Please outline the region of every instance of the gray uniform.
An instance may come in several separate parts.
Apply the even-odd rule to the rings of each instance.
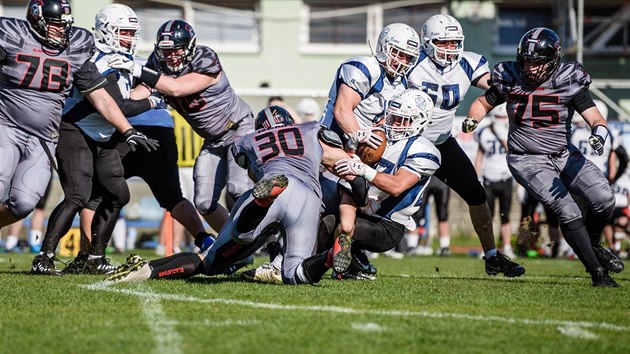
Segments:
[[[591,82],[589,74],[585,72],[579,63],[562,63],[549,79],[539,86],[534,88],[522,85],[516,62],[505,62],[497,64],[492,73],[491,83],[507,101],[507,110],[510,122],[507,159],[510,170],[517,181],[526,188],[528,192],[557,215],[563,225],[582,217],[580,209],[572,198],[570,193],[577,195],[585,200],[590,210],[601,214],[614,203],[613,195],[606,179],[598,168],[581,154],[579,150],[569,143],[571,118],[574,110],[571,104],[572,97],[581,90],[587,89]]]
[[[73,28],[68,47],[61,53],[42,47],[29,30],[27,22],[19,19],[0,17],[0,45],[7,53],[7,61],[0,69],[0,199],[7,195],[9,199],[7,203],[12,214],[18,217],[24,217],[33,209],[44,193],[51,175],[50,162],[43,148],[44,143],[54,155],[63,105],[74,84],[81,92],[86,93],[105,86],[106,80],[89,60],[94,48],[94,41],[91,33],[81,28]]]
[[[230,262],[245,258],[250,255],[266,241],[266,237],[258,237],[269,225],[280,224],[286,233],[284,257],[282,267],[282,276],[285,284],[293,284],[309,282],[301,266],[302,261],[315,253],[321,196],[321,190],[318,179],[319,169],[323,155],[323,150],[319,141],[319,131],[325,128],[316,122],[307,122],[302,124],[257,131],[242,138],[233,145],[232,151],[235,156],[245,156],[256,180],[283,174],[289,178],[289,185],[272,204],[263,220],[252,232],[238,233],[235,226],[242,211],[253,199],[249,191],[241,197],[231,212],[229,221],[221,231],[215,243],[206,251],[205,266],[205,273],[209,275],[221,273],[227,264],[224,259],[227,256],[236,255]]]
[[[196,133],[205,138],[204,144],[200,153],[196,160],[194,170],[195,192],[194,202],[199,211],[203,214],[208,214],[216,210],[221,191],[227,185],[227,190],[231,197],[238,197],[252,186],[245,171],[237,166],[229,152],[229,146],[239,138],[253,131],[253,116],[250,107],[239,97],[235,93],[230,84],[217,55],[211,48],[204,46],[197,46],[194,56],[190,64],[181,71],[177,76],[181,76],[193,72],[206,75],[216,75],[221,72],[221,77],[219,81],[198,93],[183,97],[166,97],[167,102],[184,117]],[[152,53],[146,66],[158,71],[163,71],[155,53]]]

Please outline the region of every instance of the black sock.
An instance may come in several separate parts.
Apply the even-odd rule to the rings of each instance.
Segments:
[[[304,270],[305,275],[310,279],[310,283],[316,283],[320,281],[323,276],[328,270],[329,268],[325,266],[327,258],[328,250],[323,252],[312,256],[308,258],[303,261],[302,266]]]
[[[614,209],[614,203],[611,207],[603,211],[602,213],[588,212],[584,218],[584,223],[588,232],[591,244],[594,247],[599,245],[601,241],[601,237],[604,227],[610,223]]]
[[[266,215],[270,207],[264,207],[260,206],[253,201],[247,205],[243,208],[240,214],[236,223],[236,231],[239,233],[244,233],[252,230],[257,227]]]
[[[200,273],[201,269],[202,261],[196,253],[184,252],[172,256],[151,261],[149,263],[152,269],[151,278],[154,279],[178,279],[187,278]]]
[[[601,265],[597,259],[593,250],[587,230],[581,218],[572,221],[567,224],[561,224],[560,227],[566,241],[571,247],[585,267],[587,272],[590,272]]]

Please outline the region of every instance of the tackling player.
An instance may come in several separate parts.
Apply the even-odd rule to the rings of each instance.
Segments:
[[[492,109],[505,101],[510,123],[507,161],[513,176],[528,192],[558,216],[562,233],[592,277],[592,286],[616,287],[620,286],[609,276],[608,271],[619,272],[623,270],[624,265],[616,256],[601,246],[599,242],[602,230],[611,219],[614,208],[614,198],[607,180],[599,169],[574,146],[568,143],[570,122],[574,110],[580,114],[592,128],[588,142],[598,154],[602,154],[604,145],[609,135],[607,124],[589,94],[590,76],[578,62],[560,63],[563,54],[558,34],[547,28],[539,27],[528,31],[520,40],[515,61],[501,62],[493,68],[490,89],[474,101],[462,126],[464,132],[475,130],[480,120]],[[575,194],[584,200],[588,209],[584,215],[570,194]]]

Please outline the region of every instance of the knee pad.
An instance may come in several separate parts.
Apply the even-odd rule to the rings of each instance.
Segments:
[[[217,210],[219,204],[218,203],[218,198],[217,200],[211,199],[207,199],[200,201],[196,201],[195,205],[200,214],[205,215],[212,213]]]
[[[9,200],[7,204],[8,205],[8,209],[11,214],[17,218],[22,219],[29,215],[33,211],[39,200],[34,199],[36,198],[21,197],[16,199]]]

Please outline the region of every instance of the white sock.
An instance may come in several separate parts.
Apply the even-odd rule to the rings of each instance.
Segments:
[[[43,234],[41,230],[36,230],[32,229],[29,233],[29,245],[34,246],[41,245],[43,240]]]
[[[410,248],[414,248],[418,246],[419,240],[419,235],[416,233],[408,233],[410,234],[406,234],[407,246]]]
[[[116,223],[114,229],[112,233],[112,241],[116,249],[123,251],[125,251],[126,241],[126,222],[124,218],[119,218]]]
[[[444,237],[439,237],[440,248],[442,249],[445,248],[449,248],[450,246],[450,236],[442,236]]]
[[[9,251],[16,247],[18,243],[18,237],[14,235],[9,235],[8,237],[7,235],[7,240],[5,244],[5,250],[8,251]]]

